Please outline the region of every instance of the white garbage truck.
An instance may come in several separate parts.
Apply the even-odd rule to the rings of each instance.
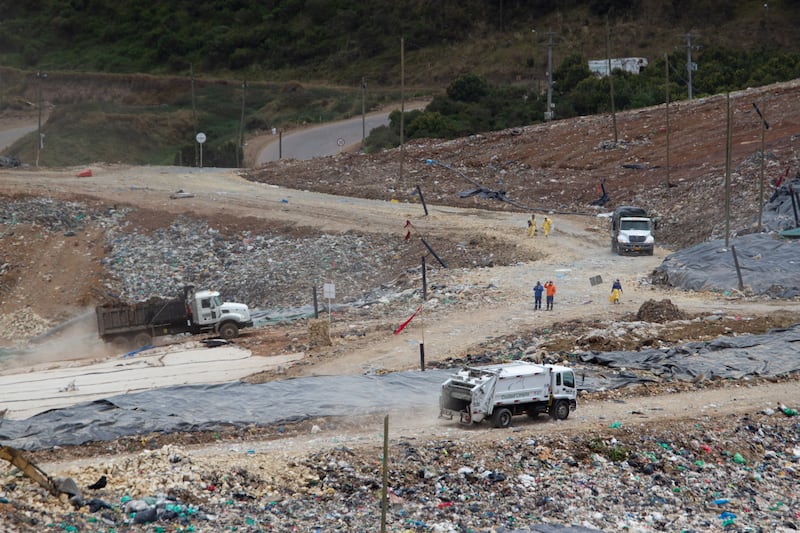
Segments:
[[[440,416],[451,419],[457,418],[460,423],[467,425],[479,423],[488,417],[496,427],[506,428],[511,424],[512,416],[524,414],[534,418],[541,413],[547,413],[554,419],[565,420],[576,407],[577,391],[573,369],[564,366],[547,364],[542,365],[524,361],[464,368],[449,378],[442,384],[440,400]]]
[[[632,206],[619,206],[613,213],[611,219],[611,252],[620,255],[630,255],[635,254],[654,255],[655,238],[653,234],[654,223],[643,208]]]

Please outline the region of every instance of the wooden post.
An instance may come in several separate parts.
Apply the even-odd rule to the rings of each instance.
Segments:
[[[389,414],[386,414],[384,420],[383,460],[382,463],[382,483],[381,506],[381,533],[386,533],[386,520],[388,505],[388,442],[389,420]]]
[[[314,315],[315,319],[319,319],[318,306],[317,291],[315,286],[313,287],[312,288],[313,299]]]

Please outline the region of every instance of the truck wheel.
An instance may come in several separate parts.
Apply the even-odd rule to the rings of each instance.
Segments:
[[[559,420],[564,420],[568,418],[570,410],[568,402],[561,400],[563,401],[557,401],[552,407],[550,413],[552,418]]]
[[[512,417],[510,410],[503,408],[504,409],[499,409],[493,412],[492,419],[493,417],[494,426],[498,428],[506,428],[510,426]]]
[[[134,348],[139,348],[150,345],[152,343],[152,339],[148,333],[140,333],[135,336],[133,340],[133,344]]]
[[[233,322],[226,322],[220,326],[218,331],[220,336],[225,339],[230,339],[234,338],[238,336],[239,332],[238,326]]]
[[[130,350],[130,343],[129,339],[123,336],[119,336],[112,339],[111,343],[115,350],[126,351]]]

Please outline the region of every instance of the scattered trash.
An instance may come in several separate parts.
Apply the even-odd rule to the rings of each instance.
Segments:
[[[194,194],[186,192],[182,189],[178,189],[180,190],[174,192],[169,195],[170,199],[175,199],[190,198],[194,197]]]
[[[90,169],[86,169],[76,174],[76,177],[92,177],[93,175],[92,170]]]

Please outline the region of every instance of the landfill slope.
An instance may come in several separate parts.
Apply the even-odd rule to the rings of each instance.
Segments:
[[[582,394],[577,411],[565,423],[520,418],[508,432],[438,420],[436,406],[390,406],[389,526],[396,531],[529,531],[543,524],[615,530],[798,529],[797,496],[792,485],[800,460],[797,418],[798,376],[791,368],[768,377],[668,371],[685,343],[757,334],[799,323],[796,301],[732,290],[688,291],[651,284],[650,273],[671,253],[723,234],[724,97],[674,105],[670,174],[664,167],[663,107],[618,114],[622,142],[613,147],[608,117],[587,117],[449,141],[420,141],[373,156],[350,154],[306,162],[283,161],[244,173],[230,170],[92,165],[92,176],[76,177],[82,169],[8,169],[0,171],[3,206],[0,273],[4,347],[19,366],[2,372],[29,372],[29,361],[59,366],[115,357],[90,329],[58,333],[39,345],[28,341],[112,298],[138,299],[192,282],[219,286],[227,296],[271,312],[307,307],[326,281],[337,286],[334,302],[319,302],[330,325],[331,345],[311,345],[305,320],[248,332],[235,342],[259,357],[300,354],[295,363],[250,377],[252,384],[298,377],[382,375],[419,368],[422,342],[427,364],[439,368],[516,358],[578,362],[580,353],[654,349],[665,361],[663,369],[629,368],[624,358],[600,369],[613,380],[634,372],[637,386]],[[164,433],[136,405],[106,399],[89,406],[106,414],[116,411],[130,416],[132,436],[101,438],[106,423],[91,424],[90,443],[38,451],[31,456],[54,474],[72,476],[82,489],[107,474],[109,486],[83,495],[103,502],[76,508],[48,497],[4,464],[0,504],[5,528],[16,531],[67,529],[148,531],[157,528],[374,531],[379,523],[383,418],[353,407],[351,416],[321,417],[309,408],[309,416],[261,426],[229,416],[207,429],[167,401],[165,418],[178,426]],[[797,82],[734,94],[733,227],[752,234],[759,201],[758,129],[752,126],[751,99],[766,98],[776,121],[767,133],[767,183],[793,164],[798,117]],[[644,206],[660,219],[659,244],[653,257],[630,258],[611,255],[606,211],[622,203]],[[556,281],[558,291],[553,312],[533,312],[531,288],[536,279]],[[524,227],[530,209],[551,213],[555,226],[549,238],[528,238]],[[40,429],[36,419],[0,421],[0,437],[33,438]],[[639,311],[649,301],[670,301],[680,312],[663,320]],[[426,257],[428,300],[404,331],[393,334],[422,304],[421,257]],[[608,303],[609,281],[619,277],[624,289],[620,305]],[[476,185],[504,195],[459,195]],[[612,202],[592,207],[602,182]],[[280,406],[287,393],[273,392],[265,400]],[[749,362],[747,348],[738,347],[739,363]]]

